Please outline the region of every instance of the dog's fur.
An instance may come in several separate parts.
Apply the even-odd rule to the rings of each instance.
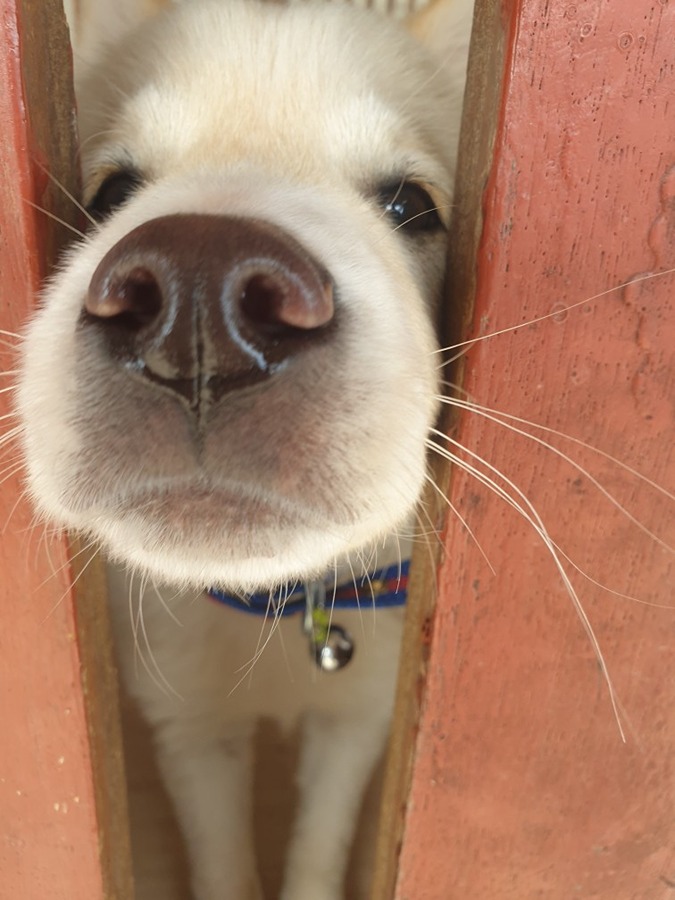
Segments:
[[[45,518],[95,538],[118,565],[110,568],[111,603],[124,682],[154,729],[158,759],[188,845],[195,900],[244,900],[261,895],[251,838],[249,745],[255,720],[270,715],[289,727],[302,717],[305,733],[298,777],[301,797],[281,895],[287,900],[329,900],[342,896],[345,865],[361,795],[386,738],[396,671],[401,612],[378,613],[376,624],[350,611],[339,616],[360,641],[353,662],[339,674],[323,675],[314,668],[296,619],[281,622],[260,654],[260,620],[216,606],[199,593],[212,585],[242,592],[336,574],[342,580],[397,559],[425,478],[425,439],[437,413],[438,374],[433,316],[442,281],[471,10],[469,0],[449,0],[443,15],[444,57],[434,60],[394,23],[340,4],[261,5],[255,0],[195,0],[155,13],[155,3],[100,3],[74,26],[85,201],[90,204],[107,174],[128,166],[142,176],[142,186],[71,251],[26,335],[19,400],[31,494]],[[100,261],[136,228],[158,217],[192,213],[265,221],[297,241],[332,281],[335,317],[325,339],[309,342],[271,377],[190,413],[175,393],[120,364],[82,311]],[[425,186],[444,226],[429,230],[395,229],[384,207],[408,180]],[[196,255],[195,236],[187,230],[178,241]]]

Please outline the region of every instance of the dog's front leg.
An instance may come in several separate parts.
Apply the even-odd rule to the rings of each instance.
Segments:
[[[383,749],[388,727],[388,718],[354,719],[349,720],[313,715],[306,719],[298,780],[300,794],[299,807],[288,856],[281,900],[341,900],[344,896],[344,883],[347,864],[362,801],[371,773]]]
[[[192,875],[191,883],[194,900],[261,900],[262,893],[257,873],[253,844],[251,799],[252,781],[252,726],[239,727],[229,733],[221,733],[215,738],[202,741],[182,740],[174,729],[160,729],[156,734],[159,765],[186,842]]]

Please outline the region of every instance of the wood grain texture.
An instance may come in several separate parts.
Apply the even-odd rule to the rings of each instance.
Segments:
[[[3,443],[4,479],[0,488],[0,706],[3,724],[0,734],[0,899],[5,900],[98,900],[129,900],[133,896],[125,843],[123,779],[119,761],[115,689],[111,677],[106,624],[100,593],[97,606],[89,592],[97,577],[93,563],[78,583],[82,604],[78,616],[73,592],[71,556],[66,540],[49,540],[35,524],[23,494],[16,443]],[[0,216],[0,327],[5,332],[0,349],[2,433],[12,428],[10,387],[16,365],[15,336],[33,303],[40,284],[69,233],[31,203],[77,226],[76,209],[46,174],[47,170],[71,192],[76,191],[74,121],[67,35],[60,4],[51,0],[25,0],[20,4],[1,0],[3,39],[0,49],[0,183],[3,189]]]
[[[81,668],[80,675],[85,706],[98,832],[99,854],[105,900],[133,900],[132,870],[128,804],[122,739],[118,674],[114,655],[107,602],[107,587],[103,561],[77,537],[67,541],[75,609],[75,621]]]
[[[449,343],[465,333],[472,321],[476,276],[475,261],[481,236],[482,220],[476,198],[480,197],[489,174],[498,119],[504,54],[501,10],[499,0],[491,0],[478,5],[473,27],[465,108],[466,121],[462,130],[460,143],[461,175],[455,187],[456,206],[448,251],[448,270],[441,328]],[[442,556],[442,543],[430,536],[414,548],[393,728],[388,750],[378,832],[372,900],[390,900],[394,893],[408,796],[410,789],[422,701],[426,680],[438,592],[437,572]],[[425,512],[419,524],[421,531],[442,533],[448,507],[442,498],[449,495],[453,472],[442,458],[435,456],[430,459],[431,474],[436,487],[428,486],[422,501]],[[453,365],[447,367],[446,378],[459,384],[463,380],[464,360],[461,356]],[[457,417],[453,409],[444,407],[439,427],[449,433],[455,428]],[[481,110],[481,127],[477,127],[470,110]]]
[[[505,474],[536,509],[552,538],[569,558],[561,557],[597,636],[615,691],[626,742],[622,739],[596,653],[542,539],[515,509],[460,471],[452,477],[451,498],[490,560],[493,574],[470,535],[450,516],[439,588],[395,893],[397,900],[627,898],[664,900],[675,895],[674,709],[675,575],[672,551],[632,522],[632,515],[672,547],[675,542],[673,502],[631,472],[566,438],[529,428],[574,461],[474,413],[462,414],[453,437]],[[675,90],[675,5],[657,0],[589,0],[570,4],[517,0],[504,4],[499,29],[507,41],[500,114],[489,180],[463,195],[456,223],[465,230],[482,216],[472,337],[523,325],[476,344],[467,356],[464,387],[475,402],[546,425],[598,447],[672,491],[675,480],[675,320],[673,313],[675,246],[675,132],[672,127]],[[627,511],[621,512],[577,466],[585,467]],[[491,470],[482,467],[522,504],[526,500]],[[489,128],[475,109],[473,129]],[[553,313],[552,317],[531,326],[526,322]],[[472,161],[464,155],[460,180]]]

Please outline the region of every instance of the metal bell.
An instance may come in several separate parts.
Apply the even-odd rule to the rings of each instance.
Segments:
[[[323,672],[334,672],[340,670],[350,662],[354,651],[354,643],[348,632],[340,626],[331,624],[324,641],[320,643],[313,642],[312,646],[316,664]]]
[[[331,622],[332,611],[327,608],[325,582],[316,581],[305,584],[306,607],[302,625],[304,634],[308,637],[310,653],[318,667],[325,672],[336,672],[348,664],[353,656],[354,643],[350,635],[344,628]]]

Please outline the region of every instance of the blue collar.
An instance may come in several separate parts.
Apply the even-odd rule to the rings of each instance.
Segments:
[[[409,561],[405,561],[334,587],[326,583],[326,607],[333,609],[353,609],[384,608],[402,606],[406,603],[409,565]],[[284,617],[306,612],[308,600],[307,585],[302,584],[288,590],[280,589],[273,592],[264,592],[238,596],[211,589],[208,593],[213,600],[242,612],[260,616]]]

